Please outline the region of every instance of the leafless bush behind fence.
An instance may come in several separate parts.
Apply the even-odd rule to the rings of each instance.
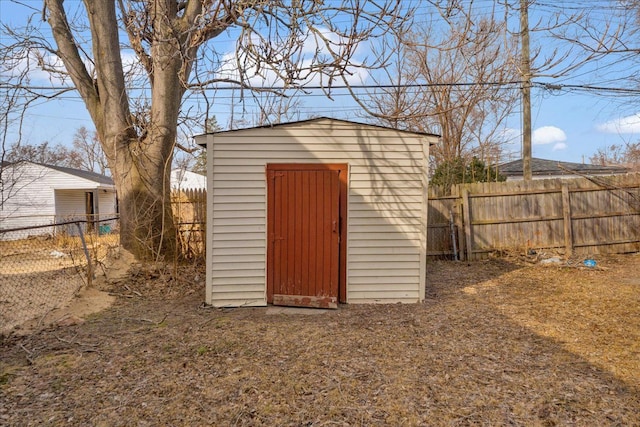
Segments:
[[[111,250],[119,245],[118,220],[112,217],[107,219],[79,220],[60,222],[48,226],[25,227],[18,229],[0,230],[0,334],[6,334],[18,325],[30,320],[41,318],[52,310],[65,304],[85,285],[90,283],[97,268]]]

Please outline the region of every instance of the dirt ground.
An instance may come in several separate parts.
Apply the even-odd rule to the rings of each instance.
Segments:
[[[341,426],[413,425],[640,426],[640,254],[597,258],[597,268],[586,268],[579,263],[544,266],[524,259],[504,257],[480,262],[433,262],[428,265],[428,300],[416,305],[349,305],[311,315],[268,308],[213,309],[204,306],[203,272],[193,268],[183,268],[177,273],[160,269],[139,270],[126,280],[118,280],[107,289],[116,298],[111,307],[83,319],[73,317],[32,335],[5,337],[0,344],[0,425],[63,425],[124,426],[138,425]]]
[[[57,237],[45,236],[16,240],[0,241],[0,335],[5,335],[18,327],[32,328],[32,325],[24,325],[25,321],[36,319],[35,324],[39,323],[52,312],[64,307],[88,282],[87,262],[80,238],[63,234]],[[118,235],[86,235],[87,248],[99,271],[103,262],[112,251],[117,251]]]

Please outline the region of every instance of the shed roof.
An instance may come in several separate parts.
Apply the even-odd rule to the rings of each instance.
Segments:
[[[424,132],[413,131],[393,128],[385,126],[374,124],[352,121],[322,116],[314,118],[296,121],[281,123],[264,125],[251,127],[210,132],[210,134],[223,134],[242,131],[251,129],[272,128],[292,126],[296,126],[302,124],[309,124],[327,121],[338,123],[362,126],[394,131],[416,135],[422,135],[436,137],[440,137],[440,135]]]
[[[569,175],[573,173],[577,174],[596,175],[622,174],[628,172],[627,168],[620,166],[605,166],[579,163],[567,162],[537,158],[532,158],[531,165],[532,175],[541,176]],[[523,176],[523,158],[499,165],[499,169],[500,173],[508,177]]]

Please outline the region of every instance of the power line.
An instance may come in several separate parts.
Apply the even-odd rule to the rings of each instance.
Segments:
[[[519,87],[525,81],[517,80],[500,82],[465,82],[443,83],[425,83],[353,85],[327,86],[314,85],[310,86],[290,87],[283,86],[259,87],[254,89],[285,93],[290,92],[321,91],[335,91],[348,90],[352,91],[371,90],[408,89],[443,88],[494,87],[511,89]],[[531,86],[551,91],[576,91],[574,90],[634,95],[640,95],[640,88],[633,88],[614,86],[605,86],[582,84],[553,83],[536,81],[531,81]],[[43,91],[72,91],[76,88],[70,86],[29,86],[0,83],[0,89],[12,90]],[[250,91],[252,89],[245,89],[233,86],[211,86],[192,91],[189,96],[198,96],[201,91],[209,92]],[[58,99],[78,99],[80,95],[67,95],[54,98]],[[315,94],[305,93],[304,96],[326,96],[323,94]],[[131,90],[148,90],[148,88],[138,87]],[[338,94],[331,96],[349,96],[349,93]],[[222,100],[231,96],[220,96]]]
[[[441,87],[461,87],[484,86],[498,86],[517,85],[523,83],[520,81],[507,81],[503,82],[464,82],[442,83],[411,83],[396,85],[398,84],[354,85],[327,86],[315,85],[295,87],[283,86],[257,87],[250,89],[243,88],[235,86],[212,86],[201,88],[197,88],[198,91],[207,90],[223,91],[236,90],[246,90],[248,91],[253,89],[277,91],[292,91],[336,89],[352,89],[356,90],[363,89],[373,89],[378,88],[383,89],[406,88]],[[74,86],[44,86],[22,85],[14,85],[6,83],[0,83],[0,89],[48,90],[62,91],[69,90],[75,90]],[[148,87],[135,87],[130,90],[148,90]]]
[[[640,89],[627,88],[617,87],[612,87],[598,86],[579,84],[567,84],[557,85],[550,83],[535,83],[536,86],[549,90],[553,91],[558,90],[569,90],[567,91],[576,90],[596,92],[609,92],[613,94],[617,94],[640,95]]]

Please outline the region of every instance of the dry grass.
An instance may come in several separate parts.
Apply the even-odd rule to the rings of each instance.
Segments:
[[[52,310],[66,305],[87,281],[87,261],[80,237],[62,233],[54,237],[33,238],[9,241],[0,241],[0,334],[8,334],[12,329],[26,321],[41,318]],[[88,253],[98,268],[109,252],[118,242],[118,234],[102,235],[90,234],[85,236]]]
[[[44,331],[34,336],[8,339],[0,347],[3,362],[0,391],[0,425],[64,424],[77,425],[327,425],[524,425],[531,426],[572,425],[640,425],[640,255],[597,259],[602,269],[533,266],[506,259],[472,263],[439,262],[430,264],[428,279],[432,297],[420,305],[348,306],[318,315],[267,314],[265,309],[214,310],[200,307],[204,292],[193,271],[184,271],[179,281],[164,272],[140,273],[125,285],[143,297],[121,298],[115,306],[80,325]]]

